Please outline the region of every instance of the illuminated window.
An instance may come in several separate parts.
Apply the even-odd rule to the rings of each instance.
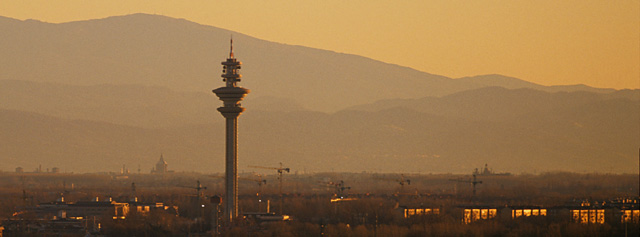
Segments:
[[[481,209],[481,219],[487,219],[488,217],[488,210],[486,209]]]
[[[596,215],[596,210],[589,210],[589,223],[595,223],[597,222]]]
[[[573,221],[578,223],[587,224],[603,224],[605,221],[605,210],[603,209],[592,209],[588,210],[571,210],[572,218]],[[544,210],[544,214],[541,215],[546,215],[546,210],[542,209]]]
[[[489,209],[488,212],[489,212],[489,216],[487,217],[491,218],[494,218],[497,214],[497,209]]]
[[[534,216],[538,216],[539,214],[539,209],[533,209],[531,214]]]
[[[596,222],[600,224],[604,224],[605,220],[605,210],[603,209],[599,209],[601,210],[597,210],[597,213]]]
[[[640,210],[623,210],[622,213],[621,220],[624,224],[624,222],[629,222],[636,223],[640,222]]]
[[[463,219],[464,223],[468,223],[479,220],[484,219],[489,219],[495,217],[497,213],[497,209],[464,209],[464,217]],[[437,214],[439,213],[439,209],[433,209],[433,213]]]
[[[520,209],[516,210],[515,211],[515,218],[522,216],[522,210]]]
[[[527,209],[523,210],[523,215],[526,216],[531,216],[532,212],[532,210],[530,209]]]
[[[470,223],[472,220],[472,211],[469,209],[465,209],[464,212],[464,223]]]
[[[404,209],[404,217],[407,218],[414,215],[422,215],[439,214],[439,209],[424,208],[420,208],[418,209]]]
[[[580,213],[580,223],[586,223],[584,224],[588,223],[589,218],[588,213],[589,215],[588,210],[581,210]]]
[[[621,220],[623,223],[626,222],[631,222],[633,217],[632,214],[632,210],[623,210],[622,212],[623,214],[621,218]]]
[[[480,209],[472,209],[472,219],[473,221],[481,219],[480,218]]]
[[[545,209],[541,209],[540,212],[541,217],[542,216],[546,216],[547,214],[547,210]]]

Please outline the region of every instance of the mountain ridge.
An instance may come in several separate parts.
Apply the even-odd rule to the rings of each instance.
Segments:
[[[638,109],[640,101],[623,97],[605,98],[601,94],[590,92],[568,93],[550,93],[527,89],[535,95],[517,98],[529,104],[547,96],[541,109],[511,111],[512,101],[506,100],[489,106],[475,94],[497,98],[509,98],[503,95],[522,95],[521,91],[501,88],[484,88],[447,97],[430,99],[440,100],[463,98],[463,107],[450,106],[447,111],[436,113],[417,105],[411,106],[390,106],[370,111],[344,110],[332,113],[293,109],[288,111],[264,109],[247,104],[247,111],[239,118],[240,168],[249,164],[270,165],[282,162],[298,170],[320,171],[337,170],[346,172],[381,170],[388,172],[465,173],[484,163],[490,163],[497,169],[513,172],[554,171],[595,172],[606,166],[617,172],[633,173],[638,164],[635,158],[640,130]],[[214,109],[220,102],[212,95],[203,95],[211,108],[208,114],[189,113],[182,116],[198,116],[207,123],[176,123],[171,126],[141,128],[128,121],[128,109],[121,109],[125,113],[112,113],[111,122],[85,120],[76,115],[60,118],[33,112],[6,109],[0,102],[0,157],[7,161],[0,168],[4,170],[18,167],[32,167],[39,163],[77,172],[116,170],[123,164],[133,168],[140,163],[150,165],[156,163],[158,152],[174,159],[171,169],[187,171],[221,172],[224,151],[224,120]],[[166,105],[136,118],[140,121],[152,121],[171,109],[172,105]],[[168,100],[176,101],[178,105],[191,100],[170,96]],[[93,157],[100,159],[90,164],[83,161]],[[81,97],[70,93],[61,93],[72,98]],[[167,93],[150,93],[165,97]],[[475,111],[467,111],[466,107],[474,107]],[[492,91],[487,96],[481,90]]]
[[[265,41],[234,32],[235,54],[243,63],[241,85],[252,90],[243,103],[247,110],[240,118],[240,168],[249,164],[269,166],[282,162],[295,169],[315,171],[368,171],[441,173],[448,172],[467,173],[487,162],[497,169],[513,172],[549,171],[558,170],[582,172],[602,171],[605,166],[616,172],[636,173],[639,125],[640,90],[616,90],[576,86],[544,86],[501,75],[487,75],[454,79],[355,55]],[[220,62],[228,55],[230,31],[174,18],[144,14],[135,14],[87,21],[51,24],[32,20],[22,21],[0,20],[0,30],[7,33],[0,41],[0,142],[1,169],[11,170],[17,166],[30,167],[40,164],[77,172],[119,170],[121,165],[151,167],[162,153],[176,171],[220,172],[224,151],[224,120],[215,109],[222,104],[210,91],[222,85]]]
[[[487,80],[455,79],[416,70],[411,68],[356,55],[266,41],[236,32],[185,20],[143,13],[99,19],[54,24],[36,21],[1,21],[0,30],[7,32],[8,37],[0,38],[0,54],[7,56],[0,58],[0,80],[48,81],[76,85],[117,84],[138,84],[171,88],[178,91],[209,91],[220,85],[220,63],[228,54],[230,35],[234,36],[236,56],[244,62],[242,86],[253,90],[249,96],[271,96],[291,99],[308,109],[329,112],[334,112],[348,107],[382,99],[405,98],[438,97],[461,91],[488,86]],[[538,87],[546,90],[550,88]]]

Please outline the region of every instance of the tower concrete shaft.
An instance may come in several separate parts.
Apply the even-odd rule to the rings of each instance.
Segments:
[[[225,173],[225,188],[224,213],[224,218],[227,223],[231,223],[238,215],[238,203],[237,190],[238,192],[237,171],[237,119],[241,113],[245,110],[239,103],[250,90],[237,86],[241,76],[238,72],[240,68],[241,63],[235,59],[231,50],[229,58],[222,63],[223,67],[223,79],[226,83],[226,87],[221,87],[212,91],[223,101],[223,106],[217,109],[223,116],[226,120]]]

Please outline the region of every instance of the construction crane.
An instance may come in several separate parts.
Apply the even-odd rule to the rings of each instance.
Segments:
[[[197,184],[196,187],[186,186],[178,186],[180,187],[194,189],[196,190],[196,194],[198,202],[198,204],[202,195],[201,190],[205,190],[208,188],[202,186],[199,180],[197,180]]]
[[[288,173],[290,172],[290,168],[284,168],[282,163],[280,161],[280,167],[274,167],[254,166],[249,166],[247,167],[254,168],[265,169],[276,170],[278,174],[279,186],[279,194],[281,203],[279,211],[279,214],[283,214],[282,210],[284,202],[283,201],[283,195],[282,191],[283,181],[282,176],[285,171]]]
[[[259,189],[256,195],[258,199],[258,211],[262,210],[262,191],[263,185],[266,185],[267,181],[259,176],[259,178],[248,178],[240,177],[239,180],[250,181],[256,182],[258,184],[259,188]]]
[[[465,183],[471,183],[473,186],[473,196],[471,197],[475,197],[476,195],[476,185],[478,184],[482,184],[482,181],[478,181],[476,178],[476,174],[475,173],[471,176],[473,176],[473,179],[471,180],[466,180],[454,179],[450,179],[450,181],[462,182]]]
[[[340,182],[333,182],[331,181],[323,184],[328,187],[332,187],[335,189],[334,196],[334,197],[330,199],[330,203],[335,203],[334,208],[334,214],[338,219],[339,222],[340,220],[340,203],[346,201],[350,201],[357,200],[357,198],[346,198],[344,194],[345,189],[346,190],[350,190],[352,188],[346,186],[343,180],[338,181]]]
[[[240,177],[237,179],[247,181],[252,181],[257,183],[259,187],[259,191],[258,194],[262,193],[262,185],[264,185],[268,182],[264,179],[258,178],[250,178]]]
[[[335,187],[335,194],[337,198],[342,199],[344,198],[344,194],[343,196],[345,190],[349,190],[352,188],[350,187],[345,187],[344,181],[342,180],[339,182],[330,182],[326,185]]]
[[[382,177],[376,178],[375,179],[388,181],[392,181],[397,183],[400,185],[400,189],[397,191],[396,195],[404,194],[404,186],[406,185],[410,185],[411,183],[411,181],[410,180],[405,178],[403,174],[401,174],[399,179],[387,178]]]

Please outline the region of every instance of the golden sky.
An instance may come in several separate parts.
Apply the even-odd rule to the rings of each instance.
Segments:
[[[537,0],[533,1],[519,0],[402,0],[398,1],[386,0],[241,0],[229,1],[207,0],[31,0],[2,0],[0,4],[0,15],[18,19],[35,19],[52,23],[101,18],[142,12],[169,16],[236,31],[266,40],[289,44],[300,45],[365,56],[381,61],[410,67],[423,71],[455,78],[485,74],[502,74],[545,85],[585,84],[596,87],[623,88],[640,88],[640,0]]]

